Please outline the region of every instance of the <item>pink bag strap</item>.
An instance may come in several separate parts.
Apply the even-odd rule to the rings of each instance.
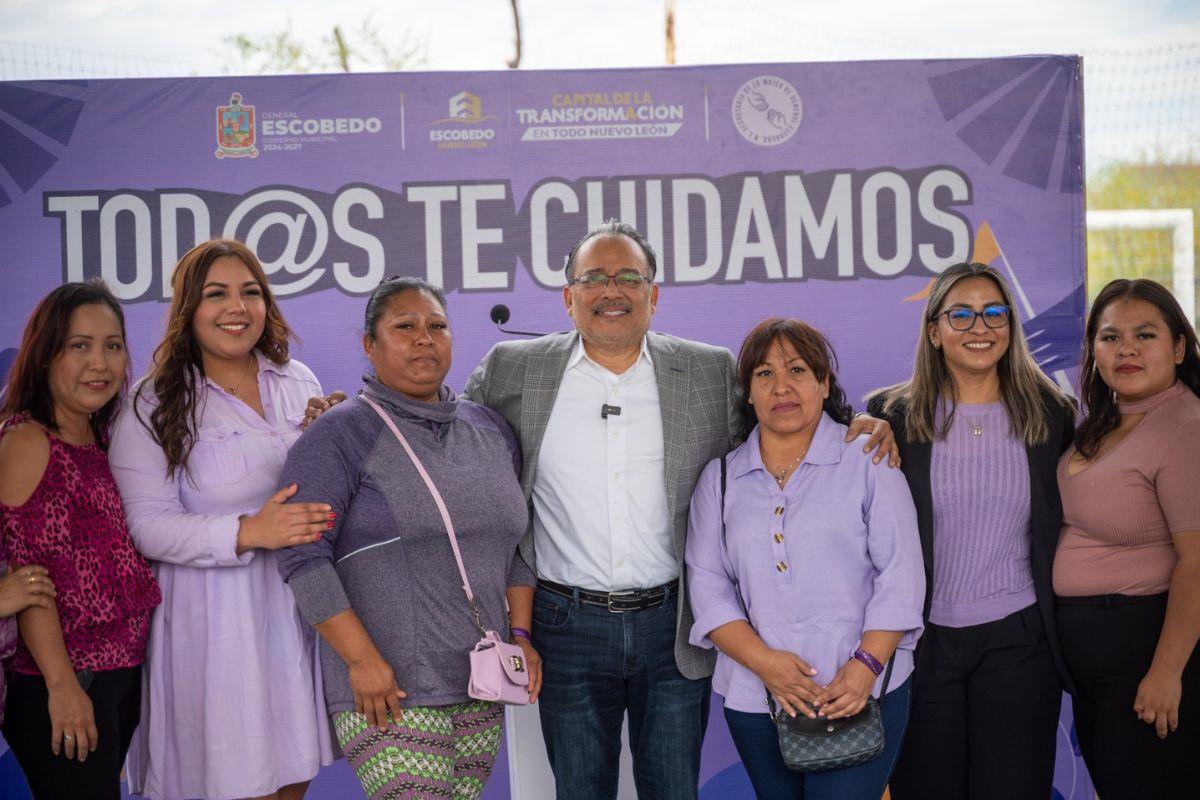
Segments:
[[[434,501],[443,520],[462,580],[462,585],[475,618],[476,625],[482,633],[486,635],[464,565],[452,522],[446,505],[439,491],[419,458],[392,419],[374,400],[362,393],[361,398],[374,409],[394,435],[408,455],[422,478]]]

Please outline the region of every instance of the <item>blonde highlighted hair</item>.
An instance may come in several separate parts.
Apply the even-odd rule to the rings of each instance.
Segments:
[[[1009,324],[1010,332],[1008,348],[997,364],[1002,400],[1006,409],[1012,433],[1030,446],[1046,441],[1049,434],[1043,397],[1047,395],[1054,401],[1073,411],[1072,401],[1041,371],[1031,354],[1013,306],[1013,297],[1004,279],[998,271],[984,264],[963,262],[949,267],[935,281],[929,293],[921,322],[912,378],[905,382],[876,391],[872,396],[884,398],[884,415],[892,413],[902,406],[909,441],[929,442],[945,437],[951,425],[958,400],[957,388],[942,351],[932,344],[929,328],[943,308],[949,291],[961,280],[978,277],[987,278],[995,284],[1005,304],[1010,307]],[[938,409],[944,403],[947,410],[938,425]]]

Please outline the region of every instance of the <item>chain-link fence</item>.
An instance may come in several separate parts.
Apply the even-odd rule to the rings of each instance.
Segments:
[[[13,81],[52,79],[73,79],[179,77],[201,74],[199,65],[181,62],[49,45],[6,41],[0,40],[0,80]]]
[[[1200,47],[1200,42],[1186,45],[1131,52],[1107,52],[1084,56],[1086,144],[1088,167],[1088,205],[1090,209],[1191,209],[1193,214],[1193,242],[1200,242],[1195,225],[1200,219]],[[1089,296],[1093,296],[1104,284],[1116,277],[1148,277],[1171,287],[1175,240],[1168,228],[1157,230],[1090,230],[1088,238]],[[1200,253],[1192,248],[1192,267],[1200,262]],[[1193,272],[1193,285],[1200,290],[1200,281]],[[1192,309],[1200,319],[1200,308]]]

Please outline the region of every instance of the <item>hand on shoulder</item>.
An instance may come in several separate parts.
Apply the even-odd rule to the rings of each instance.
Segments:
[[[34,422],[24,422],[6,429],[0,440],[0,503],[10,506],[21,506],[27,501],[37,487],[47,467],[50,449],[48,435]]]
[[[890,424],[886,419],[878,418],[865,414],[859,414],[853,418],[847,427],[846,442],[852,442],[864,435],[869,436],[863,446],[863,453],[873,453],[872,460],[875,465],[887,458],[888,467],[895,468],[900,466],[901,459],[899,447]]]
[[[346,400],[347,396],[345,392],[336,390],[325,396],[313,396],[308,399],[304,416],[301,422],[301,430],[306,430],[312,422],[334,406]]]

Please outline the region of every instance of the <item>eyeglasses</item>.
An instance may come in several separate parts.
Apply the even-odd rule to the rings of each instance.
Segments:
[[[589,272],[575,278],[571,283],[577,285],[586,290],[599,290],[607,287],[612,281],[619,289],[631,291],[639,288],[645,283],[650,283],[653,279],[634,271],[623,271],[611,276],[601,272]]]
[[[968,331],[974,326],[976,318],[982,318],[984,324],[987,328],[996,329],[1006,327],[1009,323],[1011,312],[1010,306],[996,304],[987,306],[981,311],[977,312],[968,308],[958,307],[949,309],[934,315],[931,321],[935,321],[940,317],[944,316],[952,329],[959,331]]]

